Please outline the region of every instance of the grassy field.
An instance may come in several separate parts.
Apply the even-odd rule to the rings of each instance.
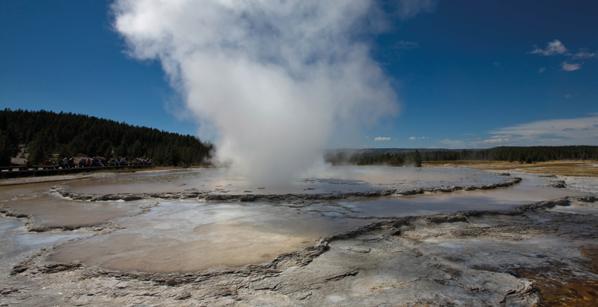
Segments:
[[[436,161],[424,162],[424,166],[457,166],[468,167],[485,170],[506,170],[504,171],[514,170],[539,174],[547,174],[569,176],[581,176],[598,177],[598,161],[594,160],[588,160],[584,161],[578,160],[562,160],[556,161],[530,163],[524,163],[504,161]]]

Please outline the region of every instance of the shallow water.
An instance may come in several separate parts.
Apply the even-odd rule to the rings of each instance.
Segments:
[[[489,190],[457,191],[449,193],[426,193],[422,195],[404,196],[366,201],[350,202],[340,202],[341,205],[349,208],[354,212],[353,216],[390,217],[397,216],[421,215],[472,210],[506,210],[517,206],[534,202],[557,199],[569,196],[582,196],[591,191],[598,192],[598,186],[594,186],[592,191],[585,186],[582,190],[571,188],[560,189],[551,187],[550,183],[555,179],[520,173],[514,173],[513,176],[517,176],[523,179],[520,183],[508,188],[501,188]],[[586,179],[585,183],[592,182]],[[594,177],[594,183],[598,183]]]
[[[45,221],[46,225],[90,225],[109,221],[119,226],[111,232],[60,245],[48,256],[51,262],[77,262],[116,270],[162,272],[195,271],[269,262],[279,255],[313,245],[320,238],[347,231],[380,219],[399,216],[436,214],[467,210],[501,210],[532,202],[584,194],[597,187],[595,178],[580,180],[568,178],[569,182],[582,182],[583,190],[550,188],[550,183],[557,179],[521,174],[523,181],[513,187],[490,190],[433,193],[411,196],[395,196],[366,200],[295,203],[234,202],[218,203],[195,200],[161,200],[153,199],[130,202],[77,202],[61,198],[49,191],[52,186],[61,186],[70,191],[90,194],[169,192],[192,190],[222,193],[340,193],[389,189],[406,190],[437,187],[485,185],[503,182],[511,177],[486,172],[461,168],[336,167],[317,172],[307,179],[296,180],[288,186],[262,187],[252,185],[219,169],[198,169],[183,171],[142,172],[127,174],[106,174],[76,181],[4,187],[0,187],[0,206],[31,215],[31,221]],[[29,234],[23,226],[16,232],[6,232],[8,237]]]
[[[347,231],[359,225],[364,225],[366,221],[346,219],[327,219],[309,212],[301,212],[289,207],[255,203],[250,205],[199,203],[191,201],[163,201],[147,215],[120,220],[120,224],[127,228],[106,235],[62,246],[49,259],[64,262],[79,261],[88,264],[97,265],[111,269],[124,270],[165,272],[180,271],[194,271],[206,269],[266,262],[270,261],[280,254],[289,252],[314,244],[317,239],[324,234]]]
[[[37,183],[20,185],[0,186],[0,210],[5,210],[11,215],[27,217],[27,227],[31,230],[38,231],[47,229],[60,228],[72,229],[103,224],[115,218],[139,214],[143,208],[152,203],[147,201],[128,204],[116,202],[84,202],[65,199],[60,197],[51,189],[58,183]]]
[[[389,189],[410,190],[416,188],[451,186],[483,185],[501,182],[506,179],[496,174],[465,168],[423,168],[379,166],[341,166],[324,168],[318,171],[312,171],[308,177],[296,179],[288,183],[269,186],[255,185],[229,172],[225,169],[211,168],[195,169],[176,171],[143,172],[91,178],[78,181],[65,182],[64,186],[67,191],[90,194],[125,193],[150,193],[196,191],[204,192],[241,194],[245,193],[262,194],[276,194],[299,193],[306,194],[358,192]]]
[[[49,232],[37,233],[28,232],[22,220],[15,218],[0,218],[0,275],[7,276],[14,265],[25,259],[24,258],[33,254],[41,248],[47,248],[59,243],[74,239],[90,236],[93,233],[84,231],[56,232]]]

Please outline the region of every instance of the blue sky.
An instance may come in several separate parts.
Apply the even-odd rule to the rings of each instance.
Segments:
[[[482,147],[503,145],[562,144],[598,144],[598,14],[598,2],[589,0],[572,1],[519,1],[411,0],[405,2],[413,5],[389,11],[385,31],[372,38],[372,55],[391,79],[401,101],[401,110],[397,116],[385,120],[368,132],[359,145],[371,147]],[[180,98],[170,87],[158,61],[136,61],[127,56],[123,40],[112,28],[108,1],[88,0],[28,0],[10,1],[0,1],[0,107],[77,112],[182,133],[196,134],[197,124],[182,115]]]

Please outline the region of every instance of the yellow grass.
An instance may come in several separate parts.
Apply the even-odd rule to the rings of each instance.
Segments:
[[[570,176],[579,176],[598,177],[598,160],[588,160],[584,161],[578,160],[560,160],[556,161],[529,163],[525,163],[502,161],[436,161],[424,162],[424,166],[457,166],[468,167],[485,170],[503,170],[507,171],[512,170],[521,171],[531,173]]]

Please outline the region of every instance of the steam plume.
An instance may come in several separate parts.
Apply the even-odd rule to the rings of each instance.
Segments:
[[[126,39],[131,54],[138,59],[156,59],[160,61],[172,84],[183,96],[187,107],[199,121],[202,131],[216,131],[217,158],[222,161],[231,161],[233,168],[257,182],[269,183],[289,180],[318,161],[331,138],[339,133],[338,127],[355,127],[396,111],[396,98],[387,78],[370,56],[367,44],[356,36],[364,37],[367,31],[366,18],[377,10],[372,1],[271,0],[119,0],[114,3],[115,28]]]

